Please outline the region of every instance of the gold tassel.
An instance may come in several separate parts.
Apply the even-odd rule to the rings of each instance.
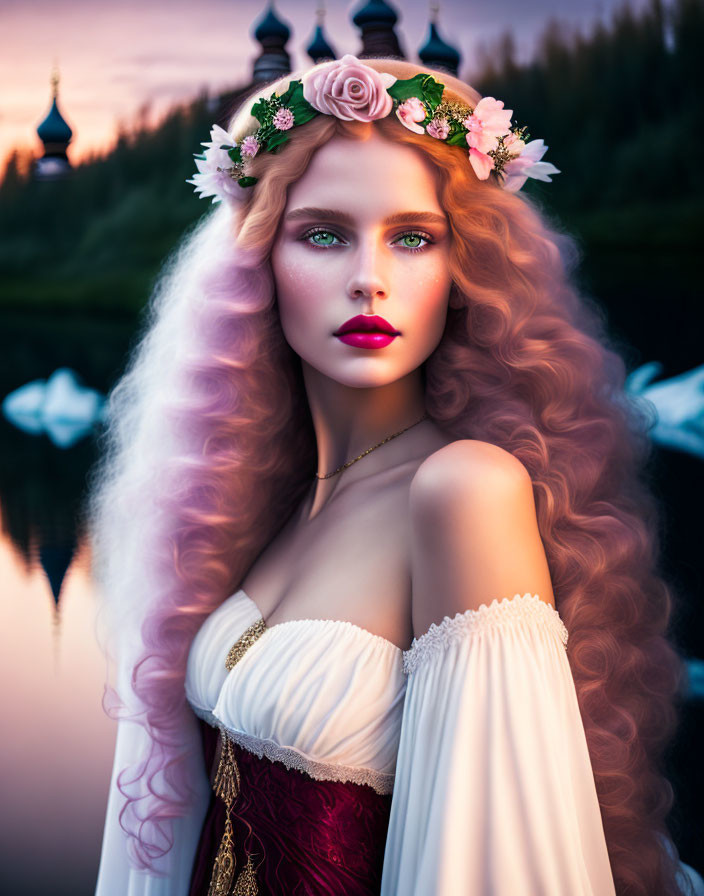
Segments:
[[[214,863],[208,892],[208,896],[229,896],[235,872],[233,829],[230,815],[232,807],[240,789],[240,772],[236,762],[232,744],[223,727],[220,731],[221,749],[220,759],[213,785],[214,793],[224,801],[226,809],[226,819],[225,828]],[[253,625],[249,626],[231,648],[226,658],[225,669],[230,672],[248,649],[264,632],[267,626],[261,617]],[[248,853],[246,866],[239,875],[231,896],[258,896],[258,889],[255,871]]]
[[[238,877],[232,896],[258,896],[258,888],[255,871],[252,865],[252,858],[248,853],[247,860],[247,864]]]
[[[226,821],[225,828],[214,864],[207,896],[228,896],[234,875],[235,865],[233,831],[230,813],[240,786],[240,775],[230,740],[221,728],[221,755],[213,786],[216,795],[224,801],[226,808]]]
[[[218,850],[212,873],[208,896],[228,896],[235,869],[234,850],[231,819],[227,816],[225,831]]]

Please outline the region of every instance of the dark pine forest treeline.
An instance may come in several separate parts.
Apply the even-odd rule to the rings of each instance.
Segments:
[[[472,79],[483,94],[497,96],[517,112],[513,119],[549,145],[546,157],[562,171],[550,184],[529,181],[524,190],[537,197],[546,210],[585,245],[585,256],[604,247],[653,252],[693,248],[699,241],[699,216],[704,187],[699,134],[704,78],[704,0],[652,0],[640,13],[621,6],[607,25],[598,25],[587,36],[571,32],[557,22],[547,25],[532,63],[517,64],[512,36],[508,33],[484,56],[480,72]],[[5,307],[53,307],[134,312],[143,305],[160,264],[184,232],[206,209],[185,182],[194,170],[192,158],[217,114],[231,111],[226,98],[201,98],[172,110],[155,129],[139,122],[122,132],[111,154],[85,162],[63,182],[36,183],[28,176],[26,160],[15,154],[9,158],[0,192],[0,296]]]
[[[513,39],[508,33],[485,58],[484,69],[477,86],[483,94],[501,97],[509,108],[520,110],[519,125],[525,124],[551,148],[545,157],[562,170],[549,187],[549,202],[565,216],[579,220],[596,211],[641,208],[648,222],[664,214],[664,221],[654,234],[635,216],[632,234],[614,233],[614,240],[630,239],[648,243],[694,242],[694,211],[704,194],[704,170],[695,135],[704,107],[701,88],[704,83],[704,0],[651,0],[646,8],[637,15],[626,5],[615,11],[609,27],[599,24],[588,37],[572,33],[553,21],[542,34],[535,60],[527,66],[516,65]]]

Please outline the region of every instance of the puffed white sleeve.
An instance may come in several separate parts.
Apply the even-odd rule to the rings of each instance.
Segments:
[[[117,778],[122,770],[143,760],[147,753],[149,743],[147,733],[143,726],[126,718],[121,718],[118,725],[113,768],[109,792],[98,877],[95,896],[187,896],[197,846],[210,797],[210,785],[205,768],[199,729],[196,718],[188,706],[184,708],[179,727],[182,745],[188,752],[189,758],[185,768],[186,784],[192,795],[192,806],[186,815],[172,819],[173,847],[164,855],[155,861],[156,874],[134,868],[127,851],[127,838],[119,820],[120,813],[125,805],[125,797],[118,787]]]
[[[516,595],[446,619],[415,640],[404,656],[404,669],[408,677],[381,889],[381,896],[612,896],[615,892],[595,784],[571,671],[566,654],[567,632],[556,610],[537,595]]]

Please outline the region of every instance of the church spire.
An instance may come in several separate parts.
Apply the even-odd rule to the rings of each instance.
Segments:
[[[398,16],[394,9],[384,0],[369,0],[353,15],[353,23],[360,29],[363,46],[357,57],[372,56],[385,57],[392,56],[405,58],[393,26],[398,22]]]
[[[335,59],[337,55],[335,51],[328,42],[323,32],[323,28],[325,17],[325,9],[324,0],[319,0],[318,6],[316,12],[317,23],[313,37],[310,43],[306,49],[307,54],[315,64],[327,60]]]
[[[451,45],[447,43],[441,38],[437,29],[437,22],[439,11],[439,3],[434,0],[430,1],[430,14],[429,33],[426,42],[419,50],[419,57],[423,63],[429,66],[444,69],[457,77],[461,57],[459,52]]]
[[[58,68],[55,64],[51,75],[52,101],[49,112],[37,128],[37,133],[44,146],[44,155],[36,161],[34,172],[36,177],[40,179],[49,179],[62,176],[72,169],[67,156],[67,148],[73,136],[73,132],[63,117],[58,106],[58,90],[60,79]]]
[[[265,13],[254,30],[255,39],[262,45],[262,51],[255,61],[253,69],[253,79],[254,83],[274,80],[287,74],[291,71],[290,57],[285,47],[291,35],[291,31],[287,24],[277,16],[273,2],[270,2]]]

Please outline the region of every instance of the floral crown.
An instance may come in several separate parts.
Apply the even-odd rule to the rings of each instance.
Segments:
[[[300,79],[290,81],[284,93],[260,99],[252,106],[251,113],[259,122],[259,128],[236,143],[219,125],[212,126],[210,143],[202,143],[207,151],[195,157],[198,172],[187,182],[194,185],[201,198],[213,196],[213,202],[242,197],[244,188],[254,185],[258,179],[245,174],[246,162],[261,152],[275,152],[289,140],[289,131],[323,113],[345,120],[370,121],[388,116],[393,111],[404,126],[415,133],[424,134],[451,145],[468,146],[469,161],[477,177],[485,181],[493,171],[500,186],[511,192],[519,191],[528,177],[550,182],[552,174],[561,173],[553,164],[540,161],[547,149],[542,139],[530,141],[525,128],[511,127],[512,110],[505,110],[503,101],[484,96],[474,108],[460,103],[442,101],[444,86],[426,72],[404,80],[370,67],[348,53],[340,59],[316,67]]]

